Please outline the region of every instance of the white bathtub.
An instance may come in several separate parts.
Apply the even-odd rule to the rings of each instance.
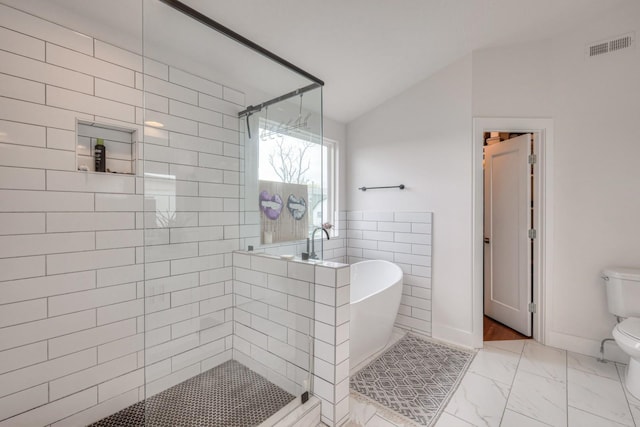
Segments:
[[[390,262],[381,260],[373,260],[359,262],[351,265],[350,286],[350,367],[354,367],[384,347],[390,340],[401,300],[403,272],[398,266]]]

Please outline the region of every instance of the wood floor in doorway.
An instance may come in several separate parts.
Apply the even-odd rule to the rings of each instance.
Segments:
[[[512,340],[528,339],[530,338],[484,315],[483,326],[483,341],[489,341]]]

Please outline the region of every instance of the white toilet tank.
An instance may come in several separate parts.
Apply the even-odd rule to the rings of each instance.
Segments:
[[[619,317],[640,317],[640,268],[617,267],[605,268],[602,273],[605,284],[609,312]]]

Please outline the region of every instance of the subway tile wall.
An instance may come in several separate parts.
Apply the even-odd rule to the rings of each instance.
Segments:
[[[313,331],[314,303],[314,283],[315,273],[313,264],[284,260],[273,256],[247,252],[243,253],[237,252],[233,254],[235,303],[234,312],[235,325],[234,348],[234,358],[265,377],[290,393],[298,396],[310,387],[310,378],[308,374],[310,367],[311,336]]]
[[[396,326],[431,336],[431,292],[432,212],[393,212],[351,211],[346,213],[346,238],[347,260],[349,264],[368,259],[380,259],[390,261],[400,266],[404,273],[403,293],[400,307],[396,320]]]
[[[305,364],[302,349],[290,345],[299,325],[273,322],[273,329],[255,330],[260,314],[237,308],[235,344],[233,340],[233,251],[252,242],[257,230],[251,211],[240,218],[243,163],[237,112],[244,107],[242,92],[111,45],[0,4],[0,425],[81,425],[102,418],[143,398],[146,368],[147,393],[154,394],[235,356],[248,364],[266,350],[270,379],[285,388],[298,389]],[[341,262],[372,258],[391,259],[405,270],[404,294],[397,324],[430,335],[430,295],[431,213],[341,212],[337,218],[338,236],[322,243],[324,259]],[[339,307],[321,301],[333,291],[308,280],[309,290],[317,293],[315,331],[315,391],[323,400],[323,421],[335,424],[348,413],[348,305],[342,280]],[[76,172],[76,120],[101,123],[133,130],[138,134],[138,151],[147,161],[136,166],[157,178]],[[288,289],[270,290],[269,277],[305,282],[296,268],[291,271],[266,272],[267,290],[286,295],[287,307],[274,305],[270,312],[283,315],[286,323],[308,300]],[[300,254],[305,244],[266,247],[265,252]],[[236,282],[260,293],[250,277]],[[266,348],[245,339],[266,336]],[[146,119],[164,123],[163,129],[144,126]],[[322,335],[329,325],[335,335]],[[287,340],[278,326],[287,327]]]
[[[29,425],[75,426],[90,423],[138,401],[146,393],[154,394],[232,357],[232,251],[239,248],[240,169],[242,152],[237,114],[243,108],[244,96],[240,91],[130,52],[0,4],[0,426]],[[139,155],[147,160],[135,166],[152,176],[76,172],[76,120],[101,123],[136,131]],[[164,123],[163,129],[144,127],[147,119]]]
[[[341,211],[335,215],[337,233],[328,241],[316,241],[316,247],[323,244],[323,260],[351,264],[362,260],[381,259],[393,262],[400,266],[404,273],[403,295],[396,322],[396,326],[431,336],[431,264],[432,242],[432,212],[411,212]],[[262,248],[262,251],[278,255],[290,253],[299,254],[305,250],[305,245],[301,243],[296,245],[275,245]]]
[[[235,330],[233,352],[234,358],[294,395],[298,396],[313,385],[312,391],[322,401],[321,418],[326,425],[333,426],[340,425],[347,420],[349,413],[349,296],[350,270],[348,265],[326,261],[316,262],[288,261],[275,256],[253,252],[235,252],[233,256],[235,304],[234,310]],[[309,352],[313,349],[313,379],[308,375],[311,364]]]
[[[253,246],[255,252],[276,255],[294,255],[299,257],[302,253],[308,251],[306,241],[298,241],[266,245],[260,244],[260,231],[259,214],[256,212],[247,211],[241,219],[244,223],[240,227],[241,233],[240,244],[242,249],[246,250],[249,245]],[[332,231],[330,231],[331,238],[329,240],[317,238],[315,240],[315,249],[322,248],[322,260],[339,263],[347,263],[346,217],[347,213],[343,211],[334,213],[335,223]]]
[[[342,425],[348,420],[350,408],[349,403],[349,380],[350,306],[350,268],[344,264],[326,261],[321,265],[316,266],[315,277],[314,382],[314,394],[322,400],[321,418],[324,423],[330,426],[337,426]]]

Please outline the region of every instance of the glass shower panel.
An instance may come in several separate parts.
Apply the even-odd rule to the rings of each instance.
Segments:
[[[318,239],[314,246],[309,241],[315,229],[322,226],[324,178],[323,168],[322,119],[321,111],[322,89],[316,88],[264,106],[243,119],[242,124],[245,130],[243,144],[244,153],[241,200],[241,248],[271,256],[270,262],[283,265],[282,272],[272,272],[265,276],[265,286],[253,280],[250,272],[241,266],[235,266],[235,318],[237,335],[234,339],[239,355],[267,373],[269,379],[294,396],[300,396],[311,390],[312,385],[315,287],[313,281],[313,261],[303,261],[300,255],[314,251],[322,258],[322,242]],[[266,338],[266,349],[245,335],[245,328],[257,328]],[[261,256],[253,255],[250,261],[255,264],[262,264]]]
[[[235,265],[234,260],[254,255],[240,252],[259,238],[256,197],[248,204],[247,187],[256,192],[259,158],[248,154],[246,119],[237,117],[250,104],[254,105],[312,83],[157,0],[144,0],[144,72],[136,74],[138,85],[144,88],[144,107],[136,110],[137,123],[144,127],[144,141],[140,145],[138,166],[143,176],[144,211],[138,218],[144,225],[145,249],[144,361],[144,402],[140,406],[146,425],[257,425],[264,420],[278,418],[299,404],[301,394],[310,389],[314,306],[313,277],[289,278],[288,261],[278,260],[285,269],[267,272],[253,267],[261,262]],[[308,146],[310,176],[308,199],[294,198],[286,209],[289,214],[311,200],[315,201],[303,215],[309,218],[295,246],[302,249],[310,232],[322,214],[322,167],[322,138],[321,89],[303,93],[302,104],[293,98],[281,105],[281,116],[294,114],[290,123],[275,116],[262,120],[263,134],[283,135]]]
[[[322,88],[318,87],[299,94],[291,94],[287,99],[265,106],[245,119],[243,125],[249,130],[245,132],[244,189],[244,223],[241,229],[241,248],[251,247],[275,255],[296,255],[309,254],[310,258],[322,259],[323,236],[322,227],[328,223],[326,215],[328,199],[327,148],[323,143],[322,132]]]

